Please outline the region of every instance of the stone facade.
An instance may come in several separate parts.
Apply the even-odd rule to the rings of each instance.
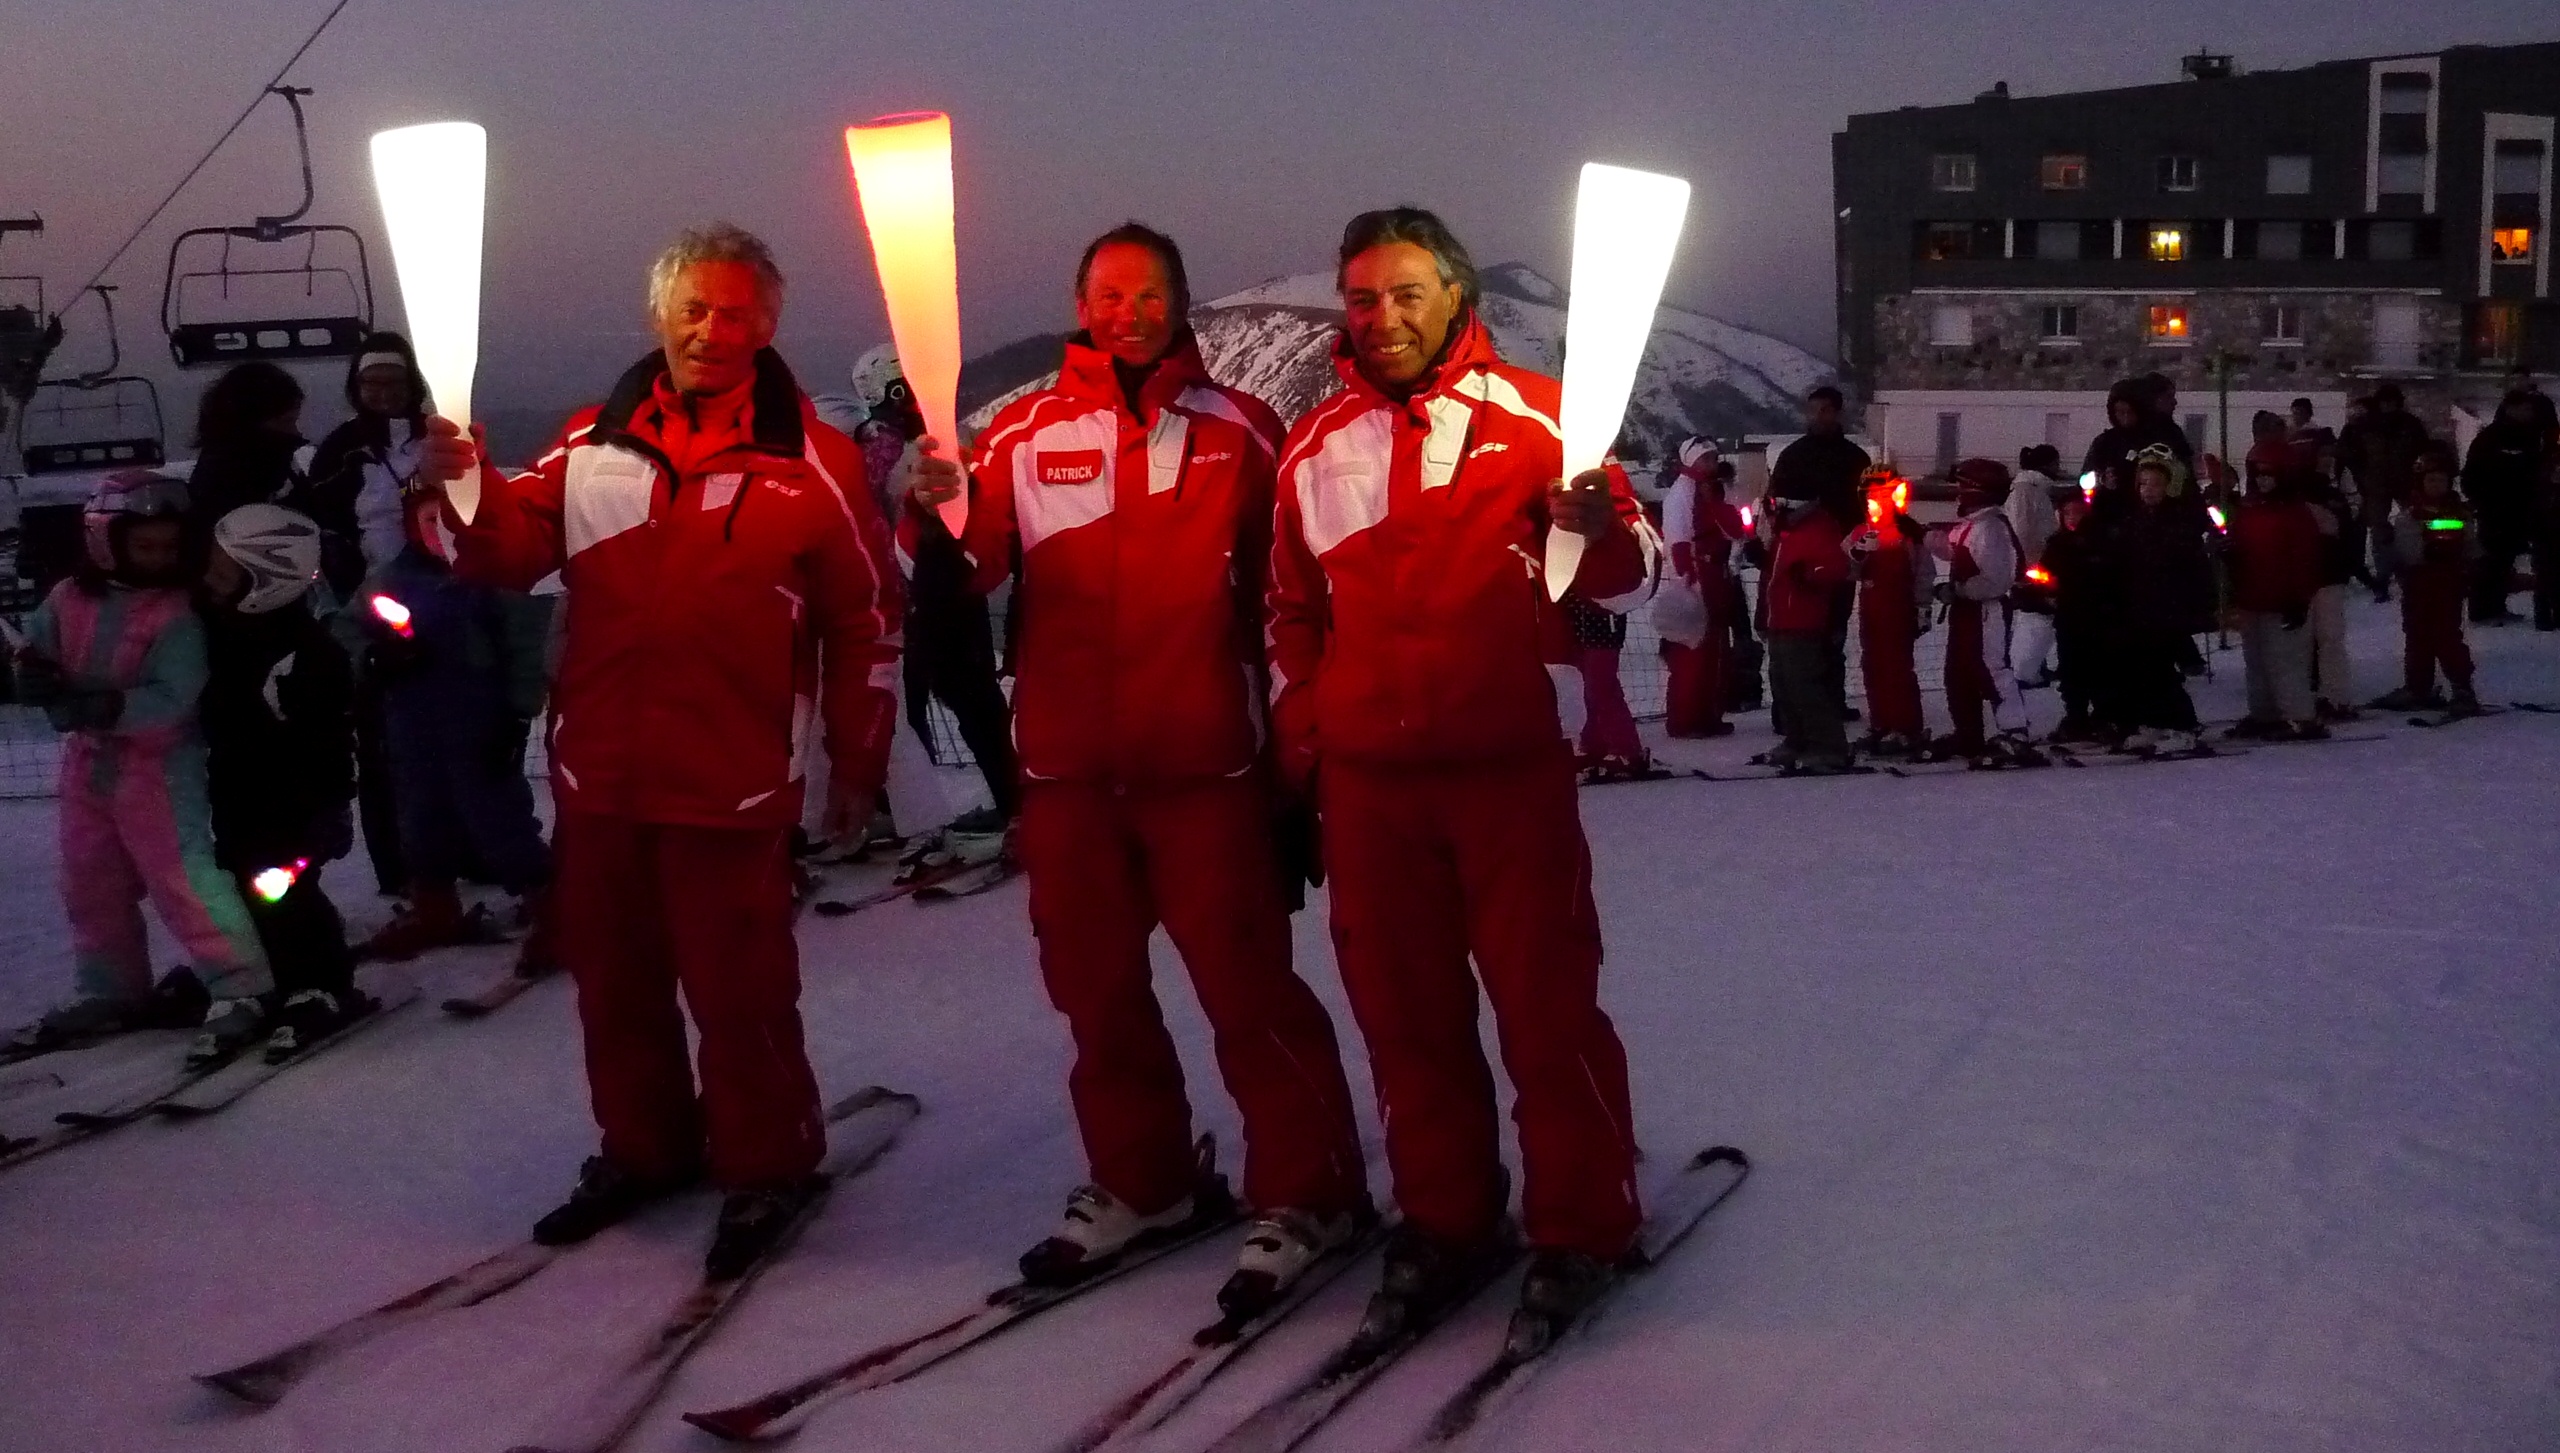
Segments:
[[[2442,425],[2454,397],[2447,384],[2461,346],[2460,304],[2435,296],[2379,295],[2416,304],[2420,327],[2416,358],[2410,367],[2385,369],[2374,365],[2373,322],[2376,293],[2219,290],[2182,294],[1933,292],[1882,296],[1876,301],[1877,390],[2031,390],[2103,393],[2116,380],[2153,371],[2168,375],[2191,398],[2214,390],[2212,362],[2217,350],[2229,354],[2233,390],[2366,393],[2385,378],[2396,379],[2433,428]],[[2156,303],[2186,306],[2190,331],[2185,344],[2163,345],[2148,340],[2149,311]],[[1929,342],[1937,310],[1948,305],[1971,309],[1973,341],[1965,346]],[[2263,338],[2265,309],[2278,303],[2299,310],[2301,342],[2271,345]],[[2052,304],[2078,308],[2077,342],[2041,340],[2043,310]]]

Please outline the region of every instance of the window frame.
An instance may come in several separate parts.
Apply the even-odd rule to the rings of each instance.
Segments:
[[[2300,304],[2279,302],[2263,305],[2260,316],[2260,342],[2262,346],[2280,348],[2299,348],[2304,346],[2303,314]],[[2285,330],[2290,323],[2290,332]]]
[[[2163,154],[2157,159],[2156,170],[2157,189],[2162,192],[2176,194],[2193,193],[2201,190],[2201,160],[2196,154],[2188,152],[2172,152]],[[2177,178],[2181,168],[2184,173],[2183,183]]]
[[[2046,346],[2079,346],[2083,340],[2080,330],[2079,305],[2075,303],[2047,303],[2039,306],[2038,344]],[[2068,324],[2067,332],[2056,326],[2066,320]]]
[[[1980,340],[1979,321],[1975,307],[1969,303],[1933,303],[1929,312],[1925,337],[1926,346],[1933,349],[1973,348]],[[1942,328],[1942,323],[1953,317],[1962,317],[1964,336],[1960,339],[1943,336],[1948,330]]]
[[[2186,302],[2147,304],[2145,319],[2145,345],[2151,347],[2189,347],[2193,340],[2192,306]]]
[[[2527,266],[2535,263],[2539,226],[2529,223],[2492,227],[2489,244],[2492,265]],[[2511,240],[2521,240],[2520,250],[2509,251]]]
[[[2192,253],[2191,245],[2196,229],[2193,223],[2172,220],[2143,222],[2143,256],[2148,262],[2164,265],[2182,264],[2190,260]]]
[[[2086,152],[2046,152],[2040,156],[2038,175],[2040,190],[2050,192],[2083,192],[2090,188],[2090,165]]]
[[[1949,152],[1932,152],[1930,164],[1930,189],[1934,192],[1963,194],[1979,191],[1979,154],[1975,152]],[[1952,179],[1957,173],[1961,173],[1961,185]]]
[[[2307,196],[2312,194],[2316,183],[2316,159],[2309,153],[2268,153],[2266,160],[2265,193],[2270,196]],[[2300,187],[2279,187],[2278,168],[2280,164],[2300,162],[2301,182]]]

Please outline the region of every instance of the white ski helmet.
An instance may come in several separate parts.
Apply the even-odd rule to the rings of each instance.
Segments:
[[[213,530],[215,546],[247,572],[250,584],[235,607],[244,614],[261,614],[277,610],[301,598],[319,575],[321,559],[321,533],[315,522],[301,513],[274,504],[252,503],[232,510],[218,521]]]
[[[858,360],[851,371],[851,385],[854,397],[867,412],[876,414],[888,399],[891,386],[903,380],[903,370],[894,345],[885,343],[873,347]]]
[[[116,472],[102,479],[94,488],[83,509],[84,547],[93,566],[113,576],[123,568],[118,557],[124,523],[146,519],[184,517],[189,504],[189,486],[184,479],[154,470],[140,469]]]

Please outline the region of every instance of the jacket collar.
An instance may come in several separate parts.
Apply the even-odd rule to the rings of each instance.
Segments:
[[[1451,392],[1470,374],[1501,363],[1489,331],[1473,309],[1468,310],[1444,348],[1442,358],[1426,372],[1406,399],[1398,400],[1380,390],[1361,372],[1347,331],[1337,333],[1333,347],[1333,364],[1348,389],[1364,397],[1374,407],[1385,406],[1419,410],[1431,398]]]
[[[1093,344],[1087,334],[1079,331],[1066,341],[1057,386],[1058,392],[1083,402],[1118,408],[1127,404],[1110,354]],[[1141,387],[1142,422],[1151,422],[1187,388],[1211,382],[1192,330],[1185,326]]]
[[[769,347],[756,354],[754,378],[745,386],[748,429],[744,442],[762,452],[796,458],[804,452],[806,440],[801,408],[802,394],[793,375],[775,350]],[[634,418],[650,403],[663,404],[672,393],[663,387],[668,371],[663,355],[655,349],[625,371],[599,412],[593,437],[598,442],[616,442],[641,445],[656,453],[646,436],[633,429]]]

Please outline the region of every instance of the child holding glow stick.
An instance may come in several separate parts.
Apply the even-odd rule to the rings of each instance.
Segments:
[[[2401,609],[2404,637],[2404,686],[2373,703],[2379,709],[2399,711],[2445,709],[2453,716],[2476,715],[2482,710],[2474,689],[2472,658],[2465,641],[2463,616],[2472,572],[2481,552],[2471,506],[2453,491],[2456,464],[2449,448],[2432,444],[2418,455],[2413,492],[2395,509],[2391,526],[2394,561],[2402,586]],[[2435,693],[2435,677],[2439,666],[2452,692],[2449,704]]]

